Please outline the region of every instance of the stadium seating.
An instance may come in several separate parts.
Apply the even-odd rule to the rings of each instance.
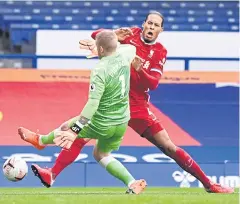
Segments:
[[[159,10],[165,17],[165,23],[164,27],[166,31],[214,31],[235,32],[239,32],[239,17],[238,10],[239,4],[237,1],[225,2],[175,2],[141,1],[127,2],[117,1],[112,2],[92,1],[88,2],[84,1],[45,1],[38,2],[34,1],[5,1],[0,3],[0,29],[6,32],[10,32],[10,39],[14,45],[20,45],[24,42],[30,43],[37,29],[96,29],[103,26],[107,28],[116,28],[126,26],[141,25],[146,14],[152,10]]]

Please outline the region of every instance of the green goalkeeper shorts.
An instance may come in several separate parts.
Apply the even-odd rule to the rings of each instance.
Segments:
[[[94,125],[94,123],[90,123],[90,124],[84,127],[81,131],[79,135],[80,138],[89,138],[96,139],[97,141],[97,146],[100,151],[105,153],[109,153],[113,151],[114,150],[118,150],[122,141],[124,135],[127,129],[128,125],[129,124],[125,123],[118,125],[114,126],[110,126],[102,127],[100,128]]]

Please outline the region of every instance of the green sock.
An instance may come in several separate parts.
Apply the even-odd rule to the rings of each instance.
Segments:
[[[54,141],[55,136],[54,138],[54,131],[51,132],[47,135],[41,135],[40,138],[40,143],[42,143],[44,145],[50,144],[54,144],[53,139]]]
[[[111,156],[107,156],[100,160],[99,163],[104,167],[105,167],[108,172],[113,176],[117,178],[123,182],[126,186],[128,186],[134,182],[132,181],[136,181],[135,180],[128,170],[124,167],[122,163],[121,163],[113,157]]]
[[[46,135],[41,135],[40,138],[40,144],[45,145],[50,144],[54,144],[53,140],[55,139],[55,135],[53,134],[55,134],[55,130]],[[79,116],[77,116],[68,121],[68,125],[69,127],[75,122],[79,119]]]

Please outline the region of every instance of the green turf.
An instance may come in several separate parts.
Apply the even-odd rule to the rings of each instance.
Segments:
[[[233,194],[229,195],[225,194],[210,194],[206,193],[203,189],[195,188],[186,189],[180,188],[151,188],[149,187],[143,194],[139,195],[128,195],[124,194],[125,190],[124,188],[52,188],[48,189],[44,188],[0,188],[0,203],[7,204],[63,204],[61,203],[68,204],[184,204],[205,204],[233,204],[238,203],[239,195],[237,191]]]

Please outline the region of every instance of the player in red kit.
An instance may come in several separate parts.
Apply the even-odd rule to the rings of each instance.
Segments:
[[[154,41],[152,43],[151,38],[156,38],[158,35],[158,33],[153,33],[152,28],[157,27],[160,31],[161,27],[161,23],[155,23],[155,25],[152,25],[153,22],[147,21],[148,25],[146,25],[142,36],[142,30],[137,27],[132,28],[132,35],[121,42],[121,43],[126,44],[130,44],[134,45],[137,49],[137,54],[142,60],[142,66],[137,70],[132,67],[131,71],[130,86],[130,105],[131,119],[128,125],[140,135],[148,139],[148,135],[152,135],[164,129],[163,128],[160,123],[150,110],[149,107],[149,101],[150,97],[148,92],[157,88],[160,79],[163,73],[163,65],[166,60],[167,51],[161,44]],[[149,37],[149,40],[143,38],[143,36]]]
[[[212,183],[199,166],[191,157],[191,156],[182,149],[173,144],[167,132],[149,108],[149,98],[148,91],[156,89],[158,87],[159,81],[163,73],[163,66],[166,60],[167,50],[158,42],[156,42],[158,36],[163,30],[164,17],[156,11],[148,14],[143,24],[143,29],[136,27],[130,29],[126,28],[116,30],[115,33],[117,34],[119,42],[123,44],[133,44],[137,49],[137,54],[141,60],[142,66],[134,66],[134,62],[138,64],[139,60],[134,61],[131,69],[130,94],[130,104],[131,118],[128,125],[139,134],[153,144],[168,156],[175,160],[180,167],[201,181],[207,192],[214,193],[234,193],[234,188],[227,188],[215,183]],[[38,169],[42,183],[48,187],[52,185],[53,180],[63,169],[74,161],[87,141],[77,138],[69,150],[71,151],[63,149],[58,157],[54,166],[52,169],[45,169],[38,166],[34,166]],[[94,49],[94,44],[89,41],[87,45],[91,51]],[[97,33],[102,30],[97,31],[93,32],[92,37],[94,39]]]

